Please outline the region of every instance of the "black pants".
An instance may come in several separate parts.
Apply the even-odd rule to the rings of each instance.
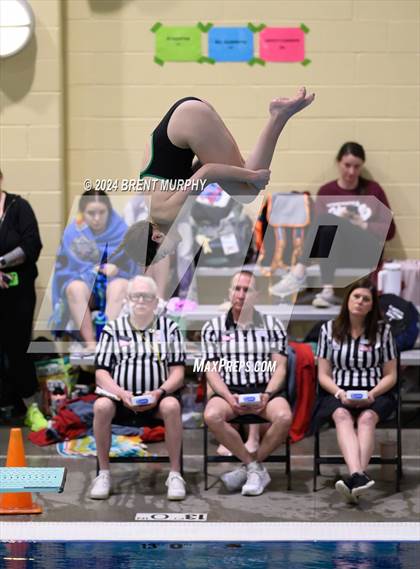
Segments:
[[[36,296],[34,284],[29,284],[19,290],[19,285],[15,288],[0,291],[0,400],[2,404],[12,404],[19,398],[31,397],[36,391],[38,386],[34,363],[32,357],[27,352],[31,339]]]
[[[322,214],[316,218],[314,223],[306,234],[303,251],[298,261],[308,266],[313,260],[320,265],[322,284],[334,284],[334,277],[336,268],[367,268],[374,270],[380,260],[384,244],[372,233],[353,224],[347,218],[341,218],[331,214]]]

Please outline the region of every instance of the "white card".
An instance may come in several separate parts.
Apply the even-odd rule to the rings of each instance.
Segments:
[[[222,248],[225,255],[230,255],[235,254],[239,252],[239,248],[236,236],[232,233],[223,235],[220,236]]]

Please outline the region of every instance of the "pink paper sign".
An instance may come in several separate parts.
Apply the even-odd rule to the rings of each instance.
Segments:
[[[304,51],[304,33],[302,29],[298,28],[264,28],[259,35],[259,50],[260,58],[266,61],[275,62],[296,62],[303,61],[305,57]]]

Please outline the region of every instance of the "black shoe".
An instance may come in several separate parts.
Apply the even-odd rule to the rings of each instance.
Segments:
[[[354,473],[351,478],[351,482],[352,488],[351,492],[353,496],[357,497],[375,484],[375,481],[370,478],[365,472],[361,473]]]
[[[342,480],[337,481],[335,485],[336,490],[338,490],[344,497],[348,503],[353,504],[357,504],[358,500],[357,496],[352,493],[353,484],[353,480],[352,476]]]

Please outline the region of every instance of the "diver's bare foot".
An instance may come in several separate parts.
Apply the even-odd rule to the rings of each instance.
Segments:
[[[273,118],[289,118],[298,112],[310,105],[314,99],[315,95],[314,93],[307,95],[305,86],[298,89],[298,94],[293,98],[278,98],[271,101],[269,108],[270,113]]]

